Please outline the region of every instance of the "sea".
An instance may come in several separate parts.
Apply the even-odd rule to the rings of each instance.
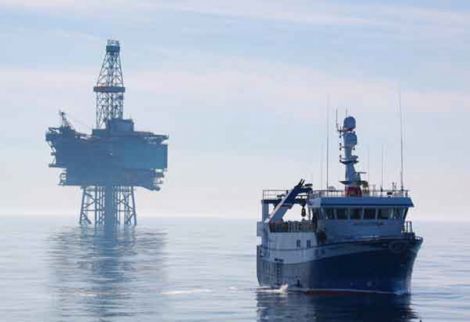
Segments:
[[[0,222],[0,321],[212,321],[470,321],[470,224],[451,222],[414,222],[414,230],[425,239],[415,265],[411,294],[402,296],[366,295],[315,295],[291,292],[287,289],[268,289],[259,287],[256,277],[256,219],[186,218],[167,218],[141,217],[137,227],[120,227],[115,230],[79,226],[75,218],[68,216],[4,216]]]

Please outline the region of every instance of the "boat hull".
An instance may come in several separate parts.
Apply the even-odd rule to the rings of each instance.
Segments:
[[[260,246],[257,253],[257,275],[260,285],[276,288],[287,284],[289,289],[305,291],[322,292],[369,292],[402,294],[409,293],[414,262],[422,242],[421,238],[415,237],[411,238],[381,239],[325,245],[316,247],[315,254],[319,254],[312,260],[296,263],[284,263],[283,259],[267,257]]]

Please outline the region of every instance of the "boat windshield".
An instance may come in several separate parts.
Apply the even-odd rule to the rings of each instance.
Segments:
[[[317,208],[312,211],[317,216],[313,216],[325,220],[400,220],[405,219],[408,211],[407,207],[394,208],[384,207],[373,208],[371,207],[364,208],[354,207],[349,208],[347,207],[325,207],[320,210]]]

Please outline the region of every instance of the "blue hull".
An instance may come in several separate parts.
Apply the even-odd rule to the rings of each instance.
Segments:
[[[418,251],[422,243],[422,238],[409,238],[405,239],[387,239],[345,243],[335,245],[336,249],[343,247],[347,248],[353,245],[357,248],[354,253],[338,255],[315,259],[307,262],[292,264],[285,264],[281,261],[274,262],[263,258],[258,251],[257,273],[259,282],[261,286],[277,287],[288,284],[290,289],[294,289],[306,291],[363,292],[398,293],[402,294],[410,292],[411,279],[414,262]],[[328,252],[329,245],[319,246],[317,250]],[[362,246],[365,250],[357,252]]]

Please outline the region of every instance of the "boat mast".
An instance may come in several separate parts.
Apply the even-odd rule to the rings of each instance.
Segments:
[[[399,107],[400,127],[400,187],[402,192],[404,189],[404,155],[403,150],[404,142],[403,135],[404,137],[403,128],[403,121],[402,106],[401,93],[401,89],[399,89],[398,97],[399,101]]]
[[[340,162],[345,165],[345,178],[342,182],[345,186],[345,192],[347,196],[362,196],[361,186],[362,182],[361,178],[360,173],[356,171],[354,166],[358,161],[358,156],[353,154],[354,149],[357,144],[357,137],[355,131],[356,126],[356,122],[355,118],[351,116],[347,116],[343,122],[343,126],[338,130],[343,141],[342,145],[340,146],[343,153]]]
[[[380,190],[383,191],[384,181],[384,147],[382,143],[381,150],[381,183]]]
[[[326,132],[327,130],[326,137],[326,190],[330,189],[329,188],[329,111],[330,99],[328,94],[327,99],[326,114]]]

